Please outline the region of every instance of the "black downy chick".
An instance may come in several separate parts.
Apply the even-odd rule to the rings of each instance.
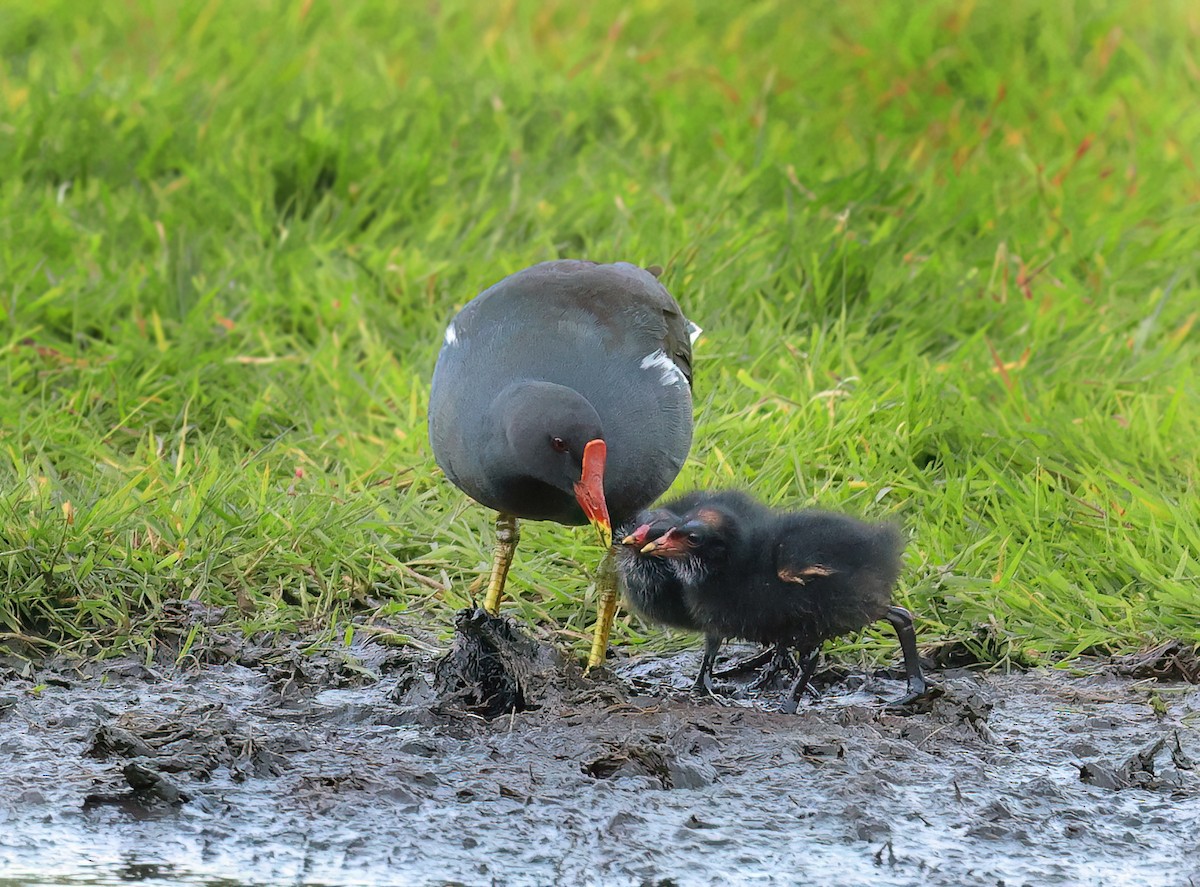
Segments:
[[[616,562],[626,603],[648,621],[687,631],[703,632],[704,628],[689,608],[684,596],[682,583],[672,563],[663,557],[642,550],[682,523],[685,515],[702,504],[719,505],[732,514],[767,516],[771,511],[741,491],[696,491],[664,503],[658,507],[640,512],[631,523],[619,531]],[[728,667],[722,674],[731,674],[761,665],[773,656],[773,650]],[[712,693],[712,667],[702,670],[696,681],[695,690]],[[714,661],[722,641],[718,637],[711,651]]]
[[[628,606],[648,621],[687,631],[701,631],[700,627],[692,616],[684,600],[681,582],[666,559],[641,553],[642,548],[658,539],[680,523],[681,514],[664,507],[640,512],[630,525],[618,531],[617,537],[616,562],[624,598]]]
[[[733,637],[798,649],[804,665],[782,708],[793,712],[816,666],[822,642],[858,630],[879,619],[887,619],[895,627],[904,655],[908,693],[892,705],[907,705],[927,692],[920,668],[911,613],[891,603],[892,590],[900,571],[903,543],[896,529],[887,525],[871,525],[847,516],[817,511],[736,513],[720,504],[702,503],[688,512],[678,526],[645,547],[645,553],[668,559],[680,580],[686,605],[707,638],[701,680],[711,671],[716,650],[725,638]]]

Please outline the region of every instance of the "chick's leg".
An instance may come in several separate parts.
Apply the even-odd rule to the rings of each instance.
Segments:
[[[706,635],[705,644],[705,651],[700,670],[693,687],[693,692],[703,695],[711,696],[715,695],[713,680],[713,666],[723,641],[721,635]]]
[[[809,683],[819,661],[821,649],[819,644],[807,654],[801,654],[801,673],[790,689],[781,706],[780,711],[787,714],[794,714],[797,710],[799,701],[806,689],[810,689]]]
[[[891,606],[885,616],[896,632],[902,648],[908,690],[904,696],[888,703],[891,707],[901,707],[912,703],[927,694],[928,687],[922,672],[917,648],[912,615],[907,609],[897,606]]]

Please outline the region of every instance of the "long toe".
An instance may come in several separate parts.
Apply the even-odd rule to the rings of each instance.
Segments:
[[[921,698],[921,694],[907,693],[905,695],[889,701],[885,702],[886,709],[902,709],[910,707],[912,704]]]
[[[915,703],[927,701],[941,694],[940,688],[929,684],[923,678],[908,682],[907,692],[902,696],[884,703],[887,709],[911,709]]]
[[[710,685],[706,688],[698,684],[692,688],[691,693],[696,700],[721,706],[729,706],[736,703],[723,692],[723,688],[714,685]]]
[[[770,687],[782,676],[792,678],[797,674],[798,666],[790,651],[776,651],[764,667],[755,681],[748,688],[753,691],[760,691]]]
[[[714,672],[714,676],[722,678],[731,677],[758,669],[770,662],[775,654],[773,648],[767,648],[751,656],[733,662],[721,669]]]

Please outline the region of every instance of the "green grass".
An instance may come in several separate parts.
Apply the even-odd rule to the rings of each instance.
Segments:
[[[744,484],[776,505],[819,505],[902,522],[912,539],[899,597],[919,614],[922,641],[962,641],[986,661],[1123,650],[1173,636],[1200,643],[1200,324],[1200,14],[1193,3],[764,2],[752,4],[644,0],[625,11],[564,2],[114,3],[94,7],[48,0],[0,6],[0,634],[96,652],[150,646],[164,602],[184,598],[229,606],[228,621],[249,631],[404,623],[444,632],[489,558],[492,518],[438,476],[426,442],[424,402],[445,321],[479,290],[520,267],[559,256],[665,264],[665,282],[705,332],[696,358],[696,445],[677,486]],[[557,626],[577,651],[595,615],[589,575],[599,556],[589,532],[527,524],[511,584],[520,616]],[[682,643],[621,615],[617,643]]]

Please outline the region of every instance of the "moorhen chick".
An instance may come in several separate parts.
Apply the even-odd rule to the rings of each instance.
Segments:
[[[632,522],[618,532],[619,545],[616,550],[616,566],[627,605],[646,620],[673,628],[700,633],[704,631],[704,627],[691,612],[684,597],[682,582],[669,559],[642,550],[684,521],[682,516],[703,503],[720,504],[729,510],[741,514],[770,514],[768,509],[746,494],[736,491],[697,491],[681,496],[639,513]],[[777,654],[769,650],[728,667],[718,674],[732,674],[760,666]],[[693,689],[712,694],[711,670],[702,670]]]
[[[668,559],[680,581],[688,609],[707,637],[700,678],[711,672],[716,652],[724,638],[735,637],[799,650],[804,664],[784,703],[783,711],[793,712],[814,671],[823,641],[859,630],[877,619],[887,619],[895,628],[903,650],[908,693],[890,704],[905,705],[926,694],[926,683],[921,672],[911,613],[891,603],[892,590],[900,571],[903,543],[894,526],[868,524],[844,515],[818,511],[739,513],[718,503],[702,503],[683,516],[681,523],[644,547],[642,552]]]
[[[665,507],[640,512],[630,524],[618,531],[615,537],[620,539],[616,552],[616,568],[627,605],[648,621],[687,631],[698,632],[702,630],[688,609],[683,596],[682,584],[668,560],[664,558],[642,553],[642,549],[678,525],[683,512],[677,512]]]
[[[568,525],[595,524],[606,552],[596,578],[600,604],[588,668],[603,662],[616,601],[616,579],[611,548],[611,521],[625,522],[661,494],[676,477],[690,449],[692,432],[691,345],[699,331],[652,272],[627,263],[606,264],[562,259],[535,265],[499,281],[466,304],[447,326],[433,376],[429,406],[429,435],[436,461],[453,484],[478,502],[497,511],[497,541],[484,607],[496,614],[519,536],[518,519],[551,520]]]

